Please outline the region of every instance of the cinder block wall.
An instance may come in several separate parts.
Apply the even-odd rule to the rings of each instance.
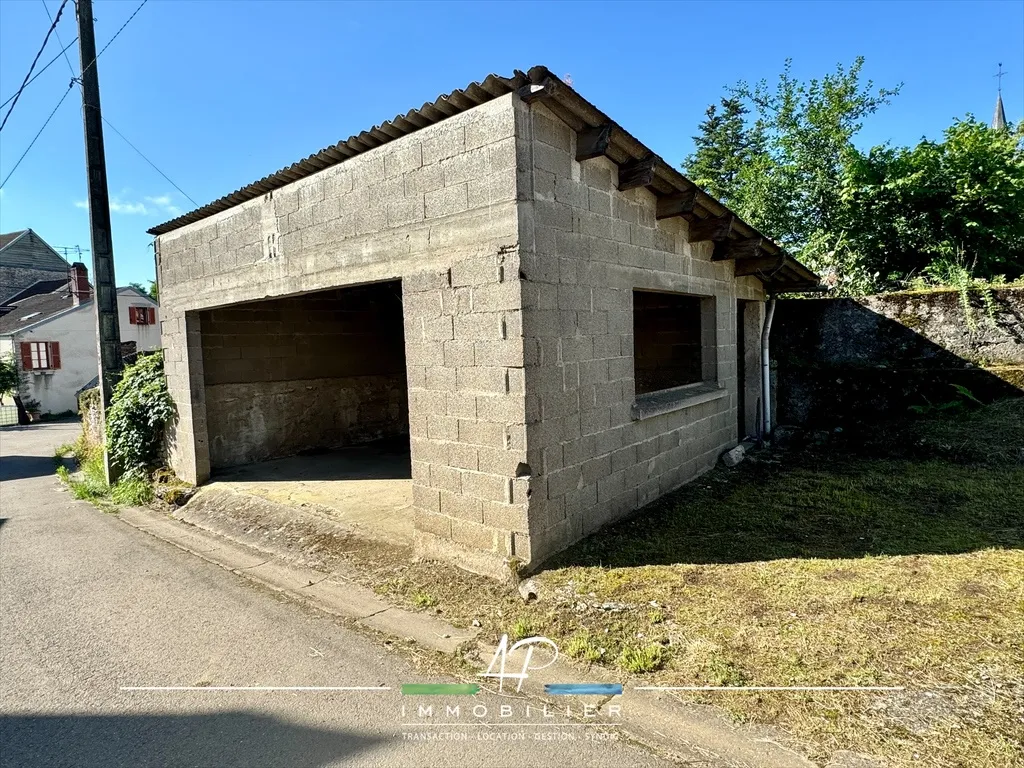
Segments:
[[[719,454],[737,439],[737,374],[735,331],[737,298],[764,301],[763,288],[755,278],[734,279],[732,262],[712,263],[710,243],[691,247],[687,240],[687,223],[680,218],[655,221],[655,195],[642,188],[619,193],[616,166],[605,157],[575,162],[576,134],[544,106],[517,104],[521,249],[523,272],[523,323],[526,339],[527,451],[530,470],[530,557],[538,561],[683,484],[713,466]],[[711,378],[724,390],[724,396],[660,415],[635,420],[631,412],[635,397],[632,300],[634,289],[679,292],[708,298],[711,311],[704,325],[704,344],[713,351],[708,366]]]
[[[491,573],[505,556],[536,562],[707,470],[736,437],[736,299],[764,300],[760,283],[754,278],[733,279],[732,264],[710,262],[710,244],[691,248],[683,219],[655,220],[655,197],[645,189],[617,192],[617,168],[604,158],[575,162],[575,133],[541,105],[528,106],[511,94],[379,147],[258,199],[159,237],[158,250],[168,382],[180,414],[170,438],[172,466],[187,480],[203,481],[210,472],[210,429],[200,312],[237,303],[382,280],[402,279],[414,501],[420,552],[454,557],[464,566]],[[699,404],[640,419],[634,418],[633,294],[635,289],[678,292],[701,296],[705,377],[722,390]]]
[[[515,476],[526,459],[524,369],[519,272],[514,95],[509,95],[410,134],[262,197],[157,238],[163,329],[168,384],[178,408],[178,420],[170,434],[170,463],[183,478],[200,483],[210,475],[210,443],[216,429],[205,396],[205,371],[200,312],[237,303],[388,279],[402,279],[416,522],[424,551],[456,550],[468,565],[483,570],[528,544],[524,482]]]
[[[295,454],[303,449],[341,447],[380,438],[408,435],[408,408],[401,289],[396,281],[209,310],[200,315],[211,464],[214,469]]]

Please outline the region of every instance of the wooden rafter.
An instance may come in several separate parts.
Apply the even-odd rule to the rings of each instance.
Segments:
[[[757,259],[768,255],[763,248],[765,242],[762,237],[754,237],[732,240],[721,240],[716,242],[712,261]]]
[[[618,188],[620,192],[635,188],[648,186],[654,182],[655,168],[655,157],[650,157],[641,159],[629,161],[619,166],[619,179]]]
[[[738,260],[735,267],[735,277],[754,275],[762,275],[766,276],[771,275],[778,271],[785,264],[786,258],[784,254],[780,254],[775,256]]]
[[[696,203],[697,190],[695,186],[685,191],[662,196],[657,199],[656,219],[660,220],[678,216],[686,216],[692,212]]]
[[[731,214],[726,214],[722,216],[695,220],[689,224],[689,241],[693,243],[705,241],[722,241],[727,240],[735,222],[735,216]]]
[[[610,143],[613,125],[609,123],[594,127],[588,127],[578,133],[576,160],[580,162],[593,158],[606,155]]]

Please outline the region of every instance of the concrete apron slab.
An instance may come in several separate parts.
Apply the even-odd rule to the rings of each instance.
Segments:
[[[362,626],[451,655],[466,653],[477,657],[482,672],[494,656],[496,645],[478,640],[478,630],[459,629],[429,614],[414,613],[388,604],[369,589],[351,581],[333,564],[330,573],[316,569],[315,538],[331,528],[324,520],[296,518],[295,510],[248,496],[241,496],[244,509],[228,514],[228,507],[239,502],[239,496],[222,489],[207,493],[207,499],[193,507],[194,500],[171,516],[144,509],[123,509],[119,517],[123,521],[213,563],[333,615],[352,619]],[[514,696],[544,703],[559,710],[569,704],[576,713],[587,703],[603,715],[618,705],[620,714],[617,720],[633,739],[689,764],[738,768],[811,768],[815,765],[792,749],[784,734],[773,728],[733,724],[713,708],[682,701],[670,693],[630,691],[628,681],[623,696],[544,696],[544,683],[624,682],[613,672],[600,667],[583,668],[560,658],[552,666],[531,671],[523,693]],[[480,678],[489,689],[497,686]]]
[[[375,444],[328,451],[319,455],[296,456],[257,463],[219,471],[201,492],[222,491],[249,495],[323,516],[365,536],[402,545],[410,545],[413,539],[412,485],[408,453],[385,450]]]
[[[344,549],[347,540],[378,541],[382,539],[363,528],[354,527],[311,505],[297,505],[279,502],[246,492],[238,492],[228,486],[214,484],[201,488],[185,506],[175,510],[172,517],[190,525],[204,529],[224,538],[298,565],[329,570],[337,569],[337,558],[331,553],[338,548]],[[410,542],[388,542],[400,546],[408,546]]]

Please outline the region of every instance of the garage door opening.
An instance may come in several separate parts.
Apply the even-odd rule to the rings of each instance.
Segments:
[[[206,407],[212,481],[289,505],[297,503],[328,511],[351,525],[375,528],[374,534],[404,539],[412,536],[408,399],[401,284],[395,281],[337,289],[208,310],[200,314]]]

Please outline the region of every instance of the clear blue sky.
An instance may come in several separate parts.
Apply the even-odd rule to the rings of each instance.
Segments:
[[[913,143],[923,136],[936,137],[955,118],[969,112],[990,120],[995,100],[997,61],[1009,72],[1002,85],[1009,120],[1024,115],[1024,1],[970,2],[888,2],[498,3],[379,3],[150,0],[99,61],[103,114],[196,202],[206,203],[335,142],[493,72],[502,75],[541,63],[572,78],[578,90],[669,161],[679,163],[689,151],[704,109],[738,79],[776,78],[786,57],[792,57],[798,77],[813,77],[864,54],[866,75],[882,86],[905,82],[901,96],[867,123],[859,144]],[[75,89],[0,194],[0,232],[32,227],[55,246],[89,245],[84,167],[80,96]],[[107,129],[106,143],[118,283],[153,277],[152,242],[145,229],[194,207],[116,135]],[[0,101],[18,88],[49,25],[41,0],[0,0]],[[5,177],[66,88],[72,73],[61,59],[25,91],[0,137],[0,182]],[[101,48],[137,7],[139,0],[95,0],[96,38]],[[66,45],[77,33],[71,2],[57,30]],[[52,37],[39,66],[61,50]],[[61,0],[45,0],[54,14]],[[68,51],[78,69],[77,45]]]

